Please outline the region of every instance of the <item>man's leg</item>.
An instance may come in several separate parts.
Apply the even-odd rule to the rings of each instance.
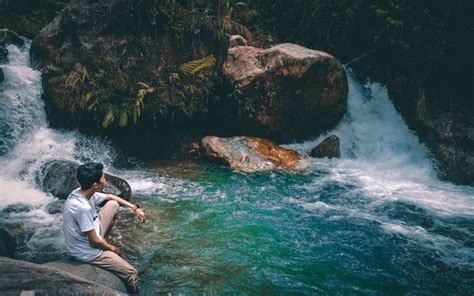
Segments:
[[[114,217],[115,217],[119,210],[119,206],[118,202],[114,201],[108,201],[101,209],[99,212],[99,217],[101,233],[102,237],[105,239],[108,235],[112,226],[114,221]]]
[[[128,293],[133,294],[138,294],[138,288],[137,284],[138,280],[138,274],[137,270],[124,259],[115,253],[111,251],[104,251],[103,254],[93,261],[89,263],[103,268],[112,272],[118,276],[127,283],[127,287]]]

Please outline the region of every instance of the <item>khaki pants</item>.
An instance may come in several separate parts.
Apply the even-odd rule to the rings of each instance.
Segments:
[[[138,279],[138,274],[137,270],[124,259],[112,251],[104,251],[103,254],[96,259],[88,263],[101,267],[114,273],[127,283],[127,289],[129,293],[134,294],[138,293],[138,289],[137,285]],[[108,201],[99,212],[99,217],[101,233],[101,236],[105,239],[109,233],[110,229],[113,224],[115,215],[118,213],[119,205],[116,201]]]

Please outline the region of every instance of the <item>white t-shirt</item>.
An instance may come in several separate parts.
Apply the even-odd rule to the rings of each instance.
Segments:
[[[99,218],[96,210],[96,206],[104,201],[106,194],[97,192],[88,200],[83,196],[76,193],[81,188],[77,188],[70,194],[64,204],[63,213],[63,230],[67,248],[70,255],[77,260],[85,262],[89,262],[99,257],[104,252],[102,250],[91,246],[87,235],[88,231],[95,229],[97,235],[101,238]]]

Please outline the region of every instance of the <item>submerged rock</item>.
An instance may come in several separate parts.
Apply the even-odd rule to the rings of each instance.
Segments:
[[[28,212],[33,209],[33,206],[31,204],[21,203],[15,203],[9,205],[4,208],[3,208],[1,212],[6,213],[15,213]]]
[[[60,260],[54,262],[50,262],[42,265],[53,267],[72,274],[80,278],[88,280],[92,282],[102,284],[112,289],[123,293],[127,293],[126,287],[119,277],[108,271],[102,268],[98,267],[88,264],[80,262],[71,258],[68,258]]]
[[[3,229],[0,229],[0,257],[8,257],[13,258],[15,253],[16,247],[17,245],[14,237],[7,231]],[[1,288],[0,291],[2,290]]]
[[[0,66],[0,83],[4,80],[5,76],[4,78],[4,73],[2,68]],[[1,56],[0,59],[1,61]]]
[[[63,201],[58,199],[54,199],[54,200],[48,203],[45,207],[45,211],[51,215],[61,213],[62,211],[63,205]]]
[[[211,136],[207,136],[202,139],[200,148],[206,156],[223,161],[226,164],[232,169],[244,172],[251,172],[288,169],[297,169],[300,157],[295,151],[281,147],[274,143],[268,140],[260,138],[242,136],[229,138],[222,138]]]
[[[60,160],[56,160],[45,164],[41,170],[41,175],[44,177],[41,181],[44,191],[50,193],[54,196],[60,199],[66,199],[72,190],[80,186],[76,178],[77,169],[80,165],[72,161]],[[105,173],[106,181],[106,185],[104,189],[104,192],[115,194],[127,200],[130,199],[131,193],[130,185],[124,180],[118,177]]]
[[[346,99],[348,88],[346,76],[342,65],[332,56],[324,52],[313,50],[294,44],[284,43],[268,49],[257,48],[249,46],[229,48],[227,59],[223,67],[223,72],[237,87],[236,95],[240,105],[240,113],[247,129],[246,133],[258,134],[279,141],[285,142],[318,134],[322,131],[334,126],[342,117],[346,109]]]
[[[84,279],[65,271],[49,266],[41,265],[18,260],[0,257],[0,274],[3,274],[0,278],[0,292],[15,295],[25,294],[38,295],[125,295],[125,294],[107,287],[101,284]]]
[[[340,142],[339,138],[335,135],[331,135],[311,150],[310,155],[310,156],[318,158],[340,158],[341,154],[340,149]]]

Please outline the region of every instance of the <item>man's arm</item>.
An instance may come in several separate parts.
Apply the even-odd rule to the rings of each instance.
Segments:
[[[95,229],[93,229],[87,232],[87,234],[90,245],[95,248],[98,248],[104,250],[109,250],[118,254],[120,253],[120,249],[117,247],[109,243],[104,239],[99,238],[96,233]]]
[[[105,198],[107,201],[112,200],[117,201],[120,205],[129,207],[137,217],[139,220],[143,222],[145,219],[145,214],[138,206],[138,205],[133,204],[118,196],[111,194],[106,194]]]

